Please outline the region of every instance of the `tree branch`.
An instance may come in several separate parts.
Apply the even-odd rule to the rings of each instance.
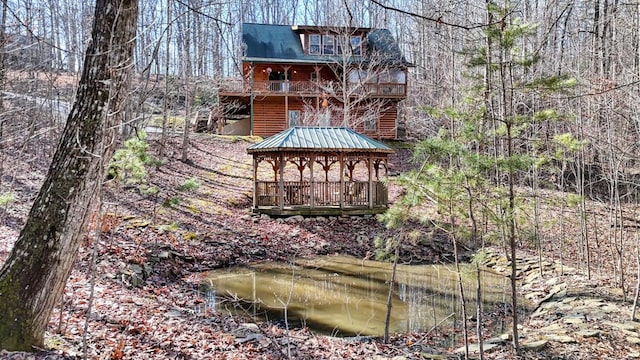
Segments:
[[[486,24],[482,24],[471,26],[456,24],[445,21],[441,17],[437,18],[433,18],[415,13],[390,6],[384,4],[377,0],[369,0],[374,4],[379,6],[386,10],[390,10],[406,15],[434,22],[438,24],[449,26],[465,30],[471,30],[497,24],[502,22],[502,20]]]

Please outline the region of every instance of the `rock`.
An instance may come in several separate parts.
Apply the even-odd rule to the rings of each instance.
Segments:
[[[499,337],[496,337],[488,339],[485,342],[485,344],[503,344],[510,340],[511,338],[510,334],[504,334]],[[504,335],[508,336],[506,337],[508,338],[503,338]]]
[[[589,299],[584,299],[583,302],[584,306],[598,307],[603,305],[603,301],[605,300],[598,298],[591,298]]]
[[[547,286],[554,286],[558,283],[559,279],[556,277],[553,277],[549,279],[545,282],[546,287]]]
[[[533,292],[531,292],[524,295],[525,299],[532,301],[537,298],[540,298],[544,296],[544,293],[536,291]],[[524,286],[523,287],[524,289]]]
[[[584,315],[573,315],[563,319],[563,321],[567,324],[581,324],[585,322],[584,317]]]
[[[554,285],[549,292],[548,295],[541,299],[539,303],[541,304],[546,302],[552,299],[558,299],[562,298],[567,295],[566,294],[566,286],[565,282],[560,284]]]
[[[568,331],[557,323],[554,323],[546,327],[540,329],[540,331],[546,333],[560,334],[564,334]]]
[[[252,248],[247,251],[247,253],[250,255],[256,257],[261,258],[267,255],[267,253],[265,249],[263,248]]]
[[[264,338],[264,335],[260,334],[256,334],[252,333],[253,334],[249,334],[245,337],[241,338],[237,338],[236,341],[238,343],[244,343],[256,341],[259,341]]]
[[[601,311],[595,311],[585,315],[588,321],[599,320],[603,319],[606,317],[606,313],[605,313]]]
[[[620,312],[620,308],[618,306],[611,304],[607,304],[603,306],[600,309],[606,313],[615,313]]]
[[[601,335],[599,330],[589,329],[584,329],[576,332],[579,335],[585,338],[593,337]]]
[[[295,215],[290,217],[289,217],[285,219],[285,222],[290,223],[299,223],[304,221],[304,217],[300,215]]]
[[[430,354],[424,353],[420,353],[420,359],[435,360],[447,360],[447,357],[443,355]]]
[[[483,351],[487,351],[500,345],[496,343],[485,343],[487,342],[483,343]],[[469,344],[469,353],[477,353],[480,351],[479,346],[479,344]],[[460,353],[464,354],[465,352],[465,348],[463,345],[462,347],[455,349],[454,352],[460,354]]]
[[[368,236],[364,235],[358,235],[356,238],[356,240],[359,245],[363,245],[368,244],[369,240]]]
[[[630,343],[635,345],[639,345],[640,343],[640,338],[638,337],[632,336],[628,336],[627,338],[626,336],[626,341]]]
[[[253,323],[243,323],[239,325],[241,328],[254,332],[259,332],[260,330],[257,324]]]
[[[573,338],[567,335],[557,334],[550,334],[552,335],[547,335],[546,338],[547,340],[552,341],[563,343],[576,343],[577,341]]]
[[[610,321],[606,321],[602,324],[622,330],[624,330],[633,332],[637,330],[640,326],[640,324],[632,322],[618,323]]]
[[[522,349],[534,351],[539,351],[546,347],[548,343],[548,340],[544,339],[541,340],[521,343],[520,346]]]
[[[535,272],[531,272],[529,275],[528,274],[524,280],[524,284],[528,284],[532,282],[536,279],[540,277],[540,272],[538,271],[533,271]]]
[[[533,319],[534,318],[545,317],[550,314],[549,313],[548,310],[544,307],[540,307],[534,311],[529,317]]]

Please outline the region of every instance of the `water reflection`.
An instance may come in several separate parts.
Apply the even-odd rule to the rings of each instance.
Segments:
[[[343,336],[363,335],[378,336],[383,335],[391,270],[391,264],[372,261],[367,261],[345,256],[328,256],[309,260],[298,260],[291,264],[273,263],[258,264],[252,267],[234,268],[209,272],[205,284],[208,305],[218,310],[228,310],[239,303],[245,304],[242,311],[264,316],[271,320],[283,319],[285,310],[288,321],[296,325],[308,326],[318,332]],[[453,266],[440,265],[407,266],[399,265],[394,288],[390,326],[390,332],[426,331],[446,320],[452,320],[459,317],[461,305],[458,294],[457,275]],[[490,312],[496,303],[510,302],[510,285],[507,278],[487,272],[481,272],[483,307]],[[475,312],[476,276],[475,268],[463,266],[462,276],[468,303],[469,316]]]

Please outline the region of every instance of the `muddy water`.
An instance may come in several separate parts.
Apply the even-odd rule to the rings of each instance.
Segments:
[[[208,305],[219,311],[242,312],[275,321],[287,321],[294,326],[307,326],[320,333],[342,336],[364,335],[369,336],[379,336],[383,334],[391,272],[391,264],[340,256],[327,256],[309,260],[298,260],[293,263],[267,263],[246,267],[215,271],[208,273],[204,286],[207,292]],[[456,273],[452,265],[432,265],[410,266],[399,265],[394,287],[390,329],[392,333],[426,331],[439,324],[451,325],[455,319],[460,319],[461,307]],[[483,306],[488,313],[501,304],[510,303],[510,286],[507,278],[487,272],[481,272]],[[462,276],[470,315],[475,313],[476,276],[475,269],[469,266],[463,266]]]

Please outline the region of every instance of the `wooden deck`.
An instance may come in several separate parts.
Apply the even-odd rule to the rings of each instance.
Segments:
[[[259,181],[255,183],[256,199],[253,209],[253,213],[264,213],[277,216],[304,215],[329,216],[336,215],[361,215],[383,213],[387,208],[387,191],[383,183],[376,181],[372,182],[374,191],[369,190],[369,181],[348,181],[342,182],[320,181],[312,183],[308,181],[284,181],[281,188],[276,181]]]
[[[280,96],[289,95],[312,96],[319,96],[324,93],[336,96],[341,96],[342,90],[337,82],[296,81],[280,80],[275,81],[254,81],[253,87],[254,93],[262,95]],[[388,83],[367,83],[356,87],[350,90],[352,96],[363,95],[375,97],[404,98],[406,95],[406,84]],[[220,95],[227,96],[248,96],[251,92],[250,84],[246,82],[236,81],[230,81],[222,85],[220,91]]]
[[[264,207],[253,208],[252,211],[255,214],[265,214],[271,216],[278,217],[293,216],[297,215],[306,216],[359,216],[372,215],[384,213],[387,209],[387,206],[370,208],[358,206],[342,207],[318,207],[312,208],[308,206],[285,207],[281,209],[278,207]]]

